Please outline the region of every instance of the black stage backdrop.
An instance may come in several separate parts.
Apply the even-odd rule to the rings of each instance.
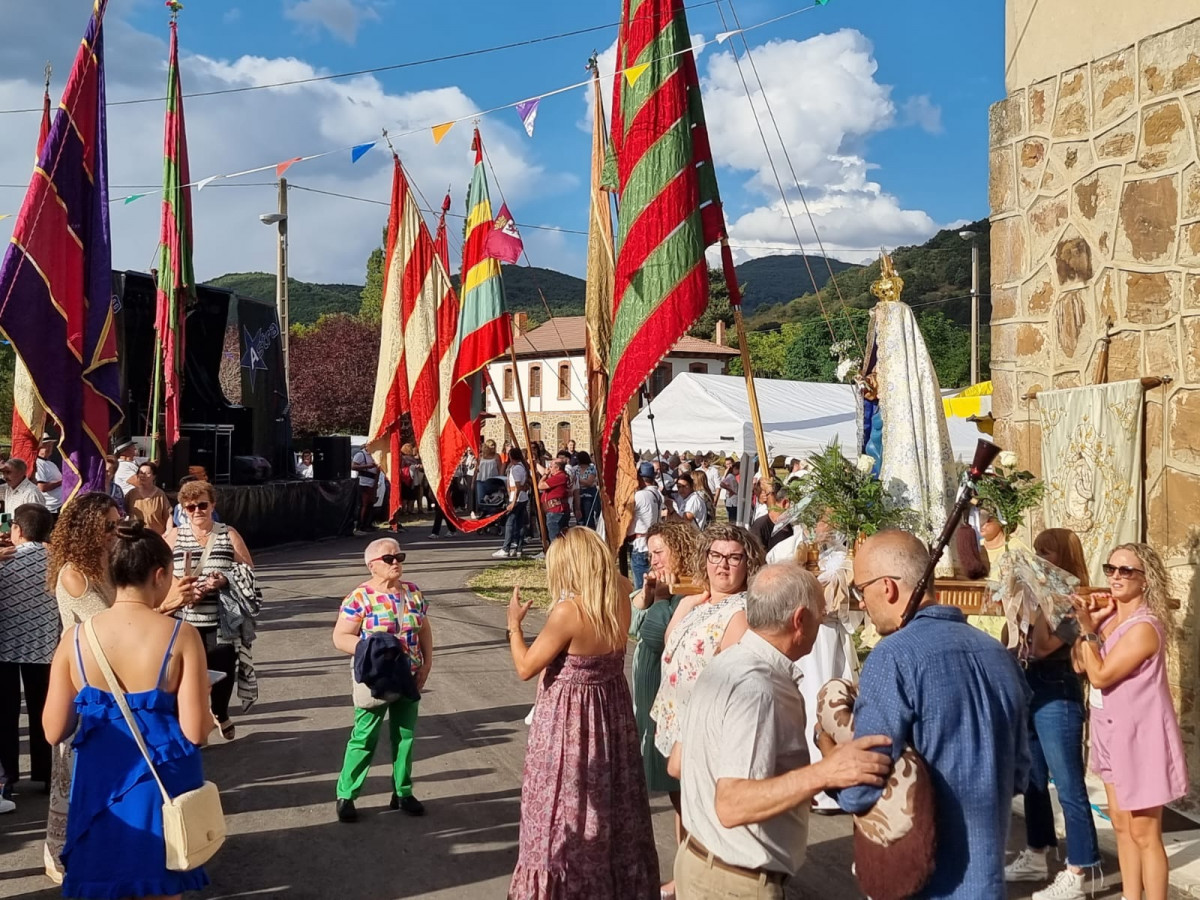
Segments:
[[[253,411],[253,455],[264,457],[270,461],[274,478],[286,478],[294,475],[294,460],[291,449],[291,422],[278,319],[274,307],[244,298],[238,297],[238,341],[242,381],[242,404]]]

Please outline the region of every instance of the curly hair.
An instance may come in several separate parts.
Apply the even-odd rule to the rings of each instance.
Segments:
[[[91,581],[108,581],[108,538],[111,530],[107,518],[108,510],[118,508],[114,499],[106,493],[88,492],[79,495],[62,507],[49,544],[47,580],[48,591],[54,592],[62,569],[67,563]]]
[[[1173,623],[1170,613],[1169,581],[1165,567],[1158,553],[1148,544],[1135,542],[1118,545],[1111,549],[1108,559],[1115,551],[1125,551],[1133,553],[1144,566],[1145,589],[1143,593],[1144,602],[1153,615],[1159,620],[1169,640],[1173,630]]]
[[[646,531],[646,539],[657,536],[664,542],[670,554],[672,570],[671,575],[677,578],[695,578],[696,549],[701,539],[701,533],[693,524],[679,521],[655,522]]]
[[[747,582],[765,563],[765,551],[759,540],[747,529],[741,526],[725,523],[714,523],[706,527],[701,534],[695,557],[696,580],[708,587],[707,556],[714,543],[721,541],[730,541],[739,543],[747,555]]]
[[[189,482],[181,486],[178,492],[177,501],[181,506],[190,503],[207,499],[210,505],[215,505],[215,491],[209,482],[196,480]]]

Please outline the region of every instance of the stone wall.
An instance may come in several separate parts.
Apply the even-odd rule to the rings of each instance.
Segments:
[[[1171,668],[1172,687],[1179,706],[1194,786],[1200,786],[1200,719],[1196,707],[1200,540],[1200,23],[1197,19],[1036,83],[1014,89],[991,109],[990,163],[993,409],[998,444],[1016,449],[1031,469],[1040,470],[1040,437],[1036,402],[1023,399],[1030,391],[1092,384],[1103,337],[1111,320],[1108,381],[1145,376],[1170,376],[1170,384],[1147,391],[1145,508],[1149,541],[1166,559],[1179,605]],[[1200,801],[1200,791],[1193,790],[1192,806]]]
[[[541,425],[541,439],[552,454],[559,450],[557,425],[561,422],[570,422],[571,437],[576,441],[577,449],[593,452],[590,439],[590,429],[587,412],[546,411],[528,415],[531,426],[536,422]],[[496,415],[485,421],[483,428],[483,439],[494,439],[500,448],[507,439],[505,422],[501,416]],[[519,415],[512,415],[512,423],[518,434],[519,442],[524,448],[525,442]],[[538,436],[534,434],[532,439],[537,440]]]

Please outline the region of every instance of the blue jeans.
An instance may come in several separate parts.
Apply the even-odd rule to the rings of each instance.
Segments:
[[[650,571],[650,556],[648,552],[635,550],[630,553],[630,568],[634,589],[638,591],[642,588],[646,574]],[[630,628],[630,634],[636,636],[640,633],[640,628],[647,611],[632,608]]]
[[[1029,788],[1024,795],[1024,803],[1028,846],[1035,849],[1057,846],[1052,805],[1048,787],[1048,778],[1053,778],[1065,822],[1068,864],[1083,868],[1098,865],[1100,861],[1095,827],[1086,787],[1082,740],[1085,711],[1080,681],[1066,660],[1032,661],[1025,673],[1032,692],[1030,740],[1032,763]]]
[[[567,523],[569,514],[565,512],[545,512],[547,539],[548,543],[552,543],[565,528]]]
[[[598,489],[594,488],[583,488],[580,493],[583,518],[581,524],[589,528],[596,529],[601,513],[601,504]]]
[[[503,549],[519,553],[522,548],[522,543],[526,527],[528,512],[528,501],[518,501],[514,505],[505,522],[505,537]]]

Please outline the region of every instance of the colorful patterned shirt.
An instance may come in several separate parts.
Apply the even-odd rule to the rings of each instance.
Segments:
[[[402,593],[384,593],[377,590],[368,583],[363,583],[344,599],[341,609],[341,618],[353,623],[361,623],[360,639],[365,639],[369,634],[379,632],[394,634],[405,646],[413,667],[418,668],[424,664],[419,639],[419,635],[427,617],[427,604],[420,590],[414,583],[401,582]]]

